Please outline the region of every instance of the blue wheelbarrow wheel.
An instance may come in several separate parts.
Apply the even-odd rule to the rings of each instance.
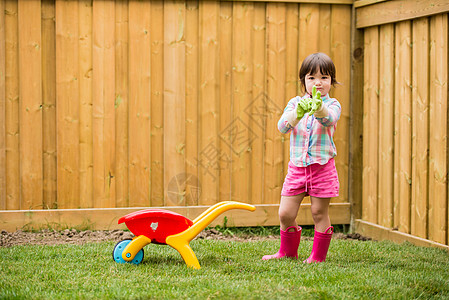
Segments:
[[[117,243],[114,248],[113,251],[112,256],[113,254],[113,260],[118,263],[130,263],[135,264],[137,265],[141,263],[144,257],[144,252],[142,248],[136,255],[133,260],[129,262],[125,261],[122,257],[122,254],[127,245],[132,241],[131,239],[127,239]]]

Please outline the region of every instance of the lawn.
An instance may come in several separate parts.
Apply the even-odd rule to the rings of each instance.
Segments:
[[[215,299],[409,299],[449,298],[449,253],[445,250],[418,247],[408,244],[399,245],[388,242],[345,240],[332,240],[327,263],[307,265],[295,260],[287,259],[272,261],[261,261],[262,255],[276,252],[279,245],[278,240],[264,240],[247,242],[210,240],[194,240],[191,244],[202,267],[199,271],[187,268],[178,253],[168,246],[150,245],[145,247],[145,257],[141,265],[117,264],[112,259],[113,242],[93,243],[82,245],[66,245],[44,246],[31,245],[0,248],[0,298],[13,299],[77,299]],[[299,252],[300,258],[305,259],[311,250],[312,241],[301,241]]]

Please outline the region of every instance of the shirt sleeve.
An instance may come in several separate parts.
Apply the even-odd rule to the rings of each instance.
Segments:
[[[296,116],[296,108],[298,100],[296,96],[290,100],[285,108],[283,113],[281,117],[278,122],[278,130],[282,133],[287,133],[292,130],[294,126],[296,126],[299,121],[293,116]]]
[[[341,106],[339,102],[335,99],[331,98],[333,99],[330,99],[324,103],[322,104],[327,106],[328,114],[327,116],[320,118],[316,118],[317,121],[321,124],[326,127],[333,126],[336,124],[340,117],[341,113]]]

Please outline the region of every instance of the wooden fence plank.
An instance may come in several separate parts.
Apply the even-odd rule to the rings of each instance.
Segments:
[[[233,2],[220,2],[220,9],[219,34],[219,58],[220,56],[219,69],[220,78],[219,85],[220,113],[219,124],[219,133],[225,132],[231,121],[233,111],[230,108],[233,102],[232,98],[233,94],[232,87],[232,41],[233,33],[232,29],[233,21]],[[232,149],[224,139],[219,138],[218,143],[219,155],[218,164],[220,172],[219,181],[219,199],[222,201],[231,199],[231,169]]]
[[[199,125],[199,160],[200,164],[199,173],[199,179],[202,186],[199,204],[204,205],[209,205],[218,202],[219,192],[218,182],[220,182],[219,161],[219,152],[220,152],[218,139],[219,119],[219,107],[220,103],[218,86],[219,80],[219,18],[219,3],[212,1],[204,1],[199,4],[199,54],[201,58],[199,61]]]
[[[377,135],[372,133],[378,131],[378,72],[377,68],[379,59],[377,51],[378,47],[378,29],[375,28],[365,31],[365,72],[364,103],[363,133],[364,149],[367,149],[367,153],[364,153],[363,174],[363,213],[364,219],[368,219],[376,222],[378,217],[377,212],[378,201],[377,197],[378,175],[378,158],[377,154],[378,140]]]
[[[185,100],[186,104],[186,135],[185,160],[186,176],[184,180],[189,179],[189,187],[186,191],[186,206],[198,205],[199,197],[201,193],[199,181],[199,169],[200,165],[199,156],[199,134],[198,130],[199,122],[198,106],[199,102],[199,55],[200,51],[199,42],[199,3],[196,1],[186,1],[186,18],[185,34],[186,56],[186,74],[185,78],[186,84],[185,88],[186,92]]]
[[[299,4],[287,4],[286,7],[286,75],[285,94],[286,96],[284,100],[285,104],[286,104],[288,100],[298,95],[299,76],[298,64],[299,48],[298,38],[299,32]],[[288,171],[288,166],[290,154],[290,140],[288,135],[285,135],[283,139],[284,158],[283,166],[284,170]],[[284,107],[280,107],[281,111]],[[272,120],[276,122],[278,120]]]
[[[253,3],[234,3],[233,10],[233,58],[232,62],[233,68],[233,74],[232,89],[233,93],[232,116],[231,122],[224,133],[221,136],[225,138],[232,151],[232,166],[231,175],[232,179],[231,188],[231,196],[233,200],[252,203],[252,198],[250,193],[252,188],[251,183],[252,168],[251,161],[251,145],[258,137],[254,129],[250,127],[250,120],[249,115],[245,113],[245,109],[251,105],[252,93],[252,79],[253,73],[251,40],[252,36],[252,24],[254,16],[254,7]]]
[[[42,44],[42,103],[43,137],[43,208],[55,208],[57,205],[57,196],[56,148],[56,89],[55,85],[56,79],[56,63],[55,59],[56,53],[55,14],[55,5],[54,1],[47,0],[43,0],[41,5],[42,19],[42,30],[41,34]]]
[[[163,43],[164,41],[163,12],[164,6],[163,1],[152,1],[151,4],[150,36],[151,40],[151,195],[151,206],[162,206],[164,203],[164,153],[163,145],[164,137],[164,107],[163,103],[164,99],[164,61],[163,57],[164,47]]]
[[[267,96],[278,106],[284,108],[287,101],[284,86],[285,79],[286,47],[285,15],[286,11],[285,4],[271,3],[267,3],[267,56],[266,60],[267,80]],[[282,141],[285,137],[277,131],[277,122],[283,112],[279,112],[273,118],[271,122],[267,124],[265,139],[264,172],[264,203],[278,203],[280,198],[284,177],[287,171],[283,167],[283,160],[288,158],[283,157],[284,150]]]
[[[394,122],[395,126],[394,133],[395,131],[394,176],[394,227],[398,228],[401,232],[410,233],[410,202],[411,192],[410,188],[411,174],[411,85],[411,63],[412,59],[411,44],[411,29],[410,22],[401,22],[396,26],[395,49],[396,53],[395,56],[396,60],[395,67],[395,91],[394,98],[398,101],[395,101],[395,118]]]
[[[115,12],[115,33],[116,38],[115,51],[115,99],[116,141],[116,158],[115,162],[116,190],[116,207],[126,207],[129,203],[129,177],[128,173],[129,159],[128,138],[129,126],[128,122],[129,104],[129,80],[128,76],[129,68],[129,64],[128,60],[129,54],[129,35],[128,31],[129,27],[129,5],[128,1],[117,1]]]
[[[256,133],[257,137],[251,144],[251,189],[250,193],[252,198],[252,203],[263,203],[267,200],[264,196],[264,176],[265,171],[263,162],[265,153],[264,140],[266,129],[269,124],[276,124],[278,113],[282,108],[275,104],[266,94],[266,66],[265,62],[266,56],[266,3],[254,3],[254,17],[252,29],[252,58],[253,74],[252,83],[253,89],[251,103],[250,102],[251,111],[245,111],[251,113],[250,122],[250,128]],[[296,11],[296,17],[294,11],[291,15],[298,20],[298,12],[297,5],[293,5]],[[292,43],[297,44],[297,32],[296,36],[292,38]],[[291,26],[293,26],[299,21],[295,21]],[[284,143],[289,143],[286,138]],[[294,58],[297,59],[297,52]]]
[[[13,0],[7,0],[5,3],[5,101],[5,109],[6,151],[5,155],[6,163],[6,209],[20,209],[20,168],[19,141],[19,73],[18,50],[18,14],[17,12],[18,2]]]
[[[41,45],[41,5],[40,0],[32,1],[19,1],[18,6],[19,50],[19,70],[20,116],[20,159],[21,208],[25,209],[34,208],[42,208],[43,202],[43,179],[42,156],[42,92]]]
[[[5,1],[0,1],[0,99],[2,99],[0,102],[0,209],[5,211],[6,207],[6,141],[6,112],[5,73],[6,69],[5,64],[6,64],[5,41]]]
[[[378,115],[379,103],[378,94],[379,90],[378,75],[378,65],[379,61],[378,52],[379,34],[377,26],[372,28],[366,29],[365,34],[365,54],[364,65],[365,63],[364,76],[365,80],[364,87],[364,105],[363,128],[363,149],[365,149],[363,156],[363,168],[362,191],[363,202],[362,219],[372,222],[377,222],[378,218],[377,210],[378,208],[378,137]]]
[[[331,51],[331,26],[329,25],[331,22],[331,5],[327,4],[319,4],[319,30],[318,47],[319,45],[318,51],[323,52],[330,55]]]
[[[181,205],[185,205],[185,182],[178,182],[179,176],[182,178],[182,174],[185,174],[185,145],[186,141],[185,128],[185,81],[183,77],[186,73],[185,64],[185,3],[174,1],[164,1],[164,148],[165,152],[164,159],[164,175],[165,193],[166,197],[165,202],[165,206]],[[175,184],[174,189],[170,185],[170,181]],[[178,73],[183,75],[179,78]]]
[[[428,120],[429,109],[428,94],[429,96],[428,83],[428,67],[429,48],[428,23],[426,17],[413,22],[413,53],[412,86],[412,152],[412,172],[411,180],[412,184],[411,205],[411,234],[427,239],[428,173],[428,164],[429,138],[428,134],[429,126],[429,118]]]
[[[378,197],[378,223],[383,226],[392,227],[393,223],[393,152],[394,140],[393,136],[394,106],[393,98],[394,94],[394,24],[389,24],[380,27],[379,56],[379,153],[379,170],[378,174],[379,178]]]
[[[407,20],[443,13],[449,11],[449,3],[445,0],[425,0],[417,1],[398,0],[394,1],[387,1],[368,6],[357,8],[357,27],[360,28]]]
[[[339,197],[332,198],[331,202],[348,202],[349,188],[349,155],[345,155],[349,152],[349,136],[350,108],[351,104],[350,100],[351,72],[351,58],[350,54],[351,40],[351,8],[346,6],[333,6],[331,12],[331,18],[330,29],[331,33],[330,44],[330,49],[329,56],[333,59],[337,73],[337,80],[341,83],[331,90],[330,94],[340,102],[342,109],[340,118],[334,138],[334,140],[337,150],[337,156],[335,160],[337,170],[339,178],[340,186]]]
[[[79,206],[80,185],[79,172],[80,153],[79,136],[80,101],[79,100],[79,48],[78,44],[79,38],[79,18],[78,3],[72,1],[56,0],[56,79],[57,131],[57,190],[58,208],[73,208]]]
[[[92,22],[93,18],[93,3],[89,0],[79,1],[79,19],[84,20],[79,23],[79,97],[80,104],[79,111],[79,139],[80,143],[79,148],[80,152],[79,163],[79,185],[80,195],[79,206],[83,208],[90,208],[94,207],[94,196],[93,167],[94,163],[93,159],[93,145],[94,141],[93,134],[93,76],[94,78],[93,69]]]
[[[319,39],[312,37],[316,37],[320,36],[320,8],[319,4],[300,4],[299,11],[299,36],[298,40],[299,46],[299,64],[310,54],[319,51]],[[299,70],[300,64],[298,70]]]
[[[448,227],[447,226],[448,209],[447,178],[447,143],[441,141],[447,141],[448,134],[447,130],[448,118],[447,110],[448,88],[448,14],[432,17],[430,21],[430,96],[429,100],[430,112],[429,120],[431,120],[429,130],[430,134],[429,155],[429,238],[434,241],[441,243],[448,243],[447,236]]]
[[[115,207],[115,166],[114,162],[115,158],[115,62],[115,30],[110,30],[115,28],[115,3],[107,1],[95,1],[93,4],[93,22],[92,26],[93,36],[93,108],[92,106],[93,120],[93,179],[94,207]]]
[[[151,68],[150,35],[150,1],[130,1],[129,4],[129,106],[129,206],[149,206],[150,202],[149,198],[150,194],[150,151],[151,147],[150,138],[150,119],[151,113],[150,102],[145,100],[150,98],[150,72]]]

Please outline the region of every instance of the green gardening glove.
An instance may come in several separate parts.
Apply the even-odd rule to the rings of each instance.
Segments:
[[[310,98],[308,103],[309,113],[311,115],[315,113],[316,111],[320,109],[322,104],[321,93],[319,90],[317,93],[317,89],[316,86],[313,86],[312,93],[312,98]]]
[[[305,114],[305,113],[309,112],[309,104],[308,106],[309,99],[300,99],[298,103],[297,110],[297,119],[301,119]]]

